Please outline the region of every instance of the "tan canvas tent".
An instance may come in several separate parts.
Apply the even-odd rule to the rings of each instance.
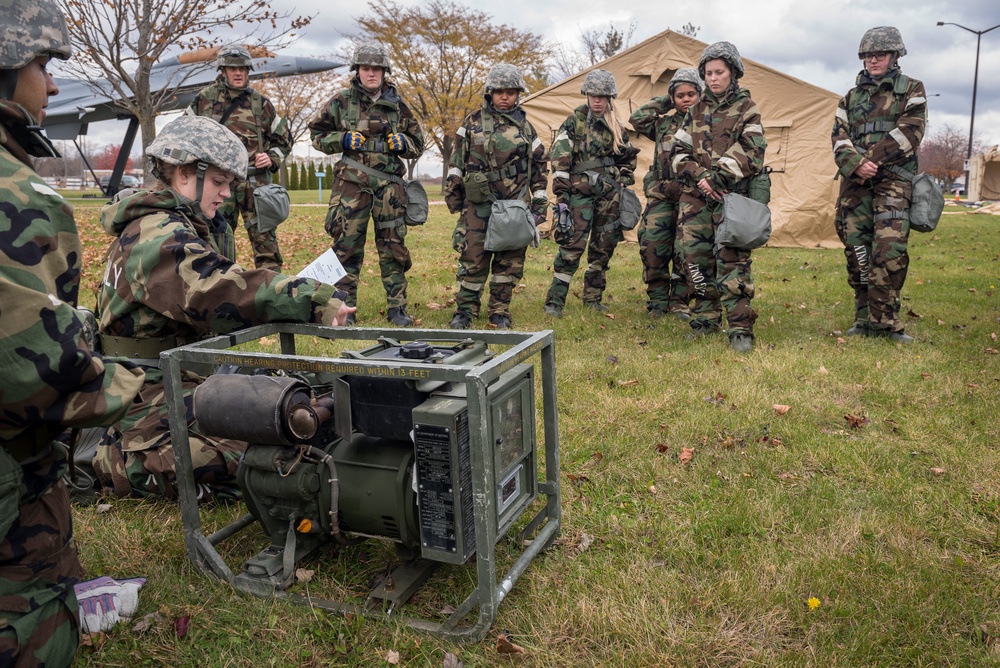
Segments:
[[[968,192],[970,201],[994,200],[1000,200],[1000,151],[996,145],[989,150],[982,154],[974,155],[970,163],[970,187]]]
[[[834,180],[836,169],[833,161],[830,135],[839,96],[744,57],[745,74],[741,81],[760,108],[767,141],[766,164],[773,168],[771,204],[773,231],[769,246],[841,248],[834,227],[834,208],[839,182]],[[654,97],[666,94],[669,81],[679,67],[696,67],[706,43],[667,30],[594,66],[611,71],[615,76],[619,92],[616,109],[623,121],[637,108]],[[585,99],[579,92],[586,70],[525,98],[522,105],[543,142],[550,146],[562,122]],[[641,148],[636,191],[641,195],[641,179],[648,169],[653,155],[653,143],[641,137],[636,141]]]

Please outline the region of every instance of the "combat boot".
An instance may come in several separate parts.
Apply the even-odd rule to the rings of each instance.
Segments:
[[[845,332],[846,336],[867,336],[869,331],[868,324],[863,322],[857,322],[850,328]]]
[[[356,322],[356,313],[351,313],[346,316],[345,326],[353,326]]]
[[[394,325],[401,327],[408,327],[413,325],[413,318],[407,314],[404,306],[392,307],[387,310],[387,320]]]
[[[607,313],[611,310],[607,306],[598,301],[590,301],[584,302],[585,306],[586,306],[600,313]]]
[[[497,329],[506,330],[511,329],[512,325],[511,317],[501,314],[495,314],[489,317],[489,323]]]
[[[552,317],[561,318],[562,316],[563,307],[553,304],[545,304],[543,309],[545,314]]]
[[[657,308],[651,308],[647,310],[647,317],[653,319],[657,319],[661,318],[667,314],[664,310]]]
[[[466,311],[458,310],[453,317],[450,324],[450,328],[456,330],[464,330],[469,328],[472,320],[471,316]]]
[[[751,333],[743,332],[731,334],[730,339],[731,348],[736,352],[744,353],[752,351],[754,338]]]

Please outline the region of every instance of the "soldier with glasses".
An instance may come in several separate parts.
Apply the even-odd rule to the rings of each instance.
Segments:
[[[922,82],[902,74],[898,61],[907,51],[897,28],[884,26],[870,29],[863,36],[857,53],[865,68],[858,74],[855,87],[840,100],[834,121],[832,144],[841,184],[835,219],[836,230],[845,247],[848,282],[854,293],[854,323],[846,334],[890,339],[900,343],[912,342],[899,318],[900,296],[908,268],[909,209],[912,192],[910,178],[918,173],[917,152],[926,127],[926,96]]]

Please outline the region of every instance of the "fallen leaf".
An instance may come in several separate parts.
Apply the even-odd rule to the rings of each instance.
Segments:
[[[398,665],[400,660],[400,653],[394,650],[388,650],[386,657],[386,661],[391,665]]]
[[[512,642],[512,636],[508,633],[501,632],[498,636],[496,646],[496,652],[503,654],[524,654],[525,652],[524,648]]]
[[[606,361],[612,364],[616,364],[620,361],[619,360],[616,356],[612,355],[609,355],[606,359]]]
[[[862,416],[858,416],[851,414],[846,414],[844,417],[849,427],[855,429],[862,428],[870,422],[869,418]]]
[[[837,343],[842,345],[846,343],[846,339],[842,337],[837,337],[836,341]]]
[[[104,503],[102,504],[98,504],[97,509],[97,513],[105,513],[111,510],[112,506],[111,504]]]
[[[584,532],[582,533],[578,542],[571,548],[574,555],[582,554],[585,551],[593,544],[594,540],[590,535]]]
[[[694,450],[693,448],[683,447],[678,457],[680,463],[684,465],[688,463],[693,459]]]
[[[613,320],[616,318],[615,314],[611,313],[606,313],[605,312],[604,317],[608,319]]]
[[[428,310],[436,311],[444,308],[444,305],[434,302],[430,302],[425,305]]]
[[[655,445],[655,447],[656,451],[661,454],[667,452],[669,448],[666,444],[662,443],[659,443]]]
[[[941,475],[945,473],[945,469],[940,467],[932,467],[928,470],[934,475],[937,476]]]
[[[655,485],[651,485],[648,487],[648,491],[652,494],[656,494],[657,490],[657,488]]]
[[[294,574],[297,582],[307,583],[311,581],[315,573],[315,570],[311,570],[300,568],[295,570]]]
[[[998,340],[998,336],[996,332],[992,332],[990,336],[991,340],[996,341]]]
[[[90,647],[96,650],[100,648],[105,642],[107,638],[105,633],[103,631],[95,634],[81,634],[80,641],[80,645],[86,647]]]
[[[931,376],[933,375],[927,372],[921,372],[920,374],[922,378],[923,378],[925,379],[933,377]]]
[[[446,604],[439,610],[439,614],[446,615],[450,616],[456,612],[456,608],[450,604]]]
[[[968,290],[969,292],[974,294],[977,292],[976,288],[969,288]]]
[[[590,481],[586,475],[579,475],[571,473],[568,473],[567,476],[571,483],[577,486],[581,486]]]
[[[618,381],[618,385],[622,387],[631,387],[638,386],[641,382],[637,379],[632,379],[625,381]]]
[[[141,633],[160,625],[164,622],[165,618],[158,612],[154,612],[146,615],[131,628],[134,633]]]
[[[455,654],[449,652],[445,654],[442,668],[463,668],[464,664],[460,662]]]
[[[177,638],[184,638],[187,634],[190,618],[189,614],[182,617],[174,619],[174,629]]]
[[[988,347],[985,350],[986,353],[991,354],[998,354],[999,351],[996,348]]]
[[[826,375],[829,373],[825,366],[821,365],[818,371],[821,375]]]
[[[591,459],[596,462],[599,462],[603,460],[603,455],[600,451],[596,451],[591,455]]]
[[[922,318],[923,316],[915,312],[911,309],[906,312],[907,316],[918,319]]]
[[[938,318],[937,323],[940,326],[945,324],[945,322],[939,319]]]
[[[776,404],[772,404],[772,408],[777,414],[782,415],[786,414],[790,410],[791,406],[789,405]]]

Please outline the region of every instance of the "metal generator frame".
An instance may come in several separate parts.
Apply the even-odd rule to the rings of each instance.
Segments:
[[[460,336],[451,330],[359,328],[335,328],[306,324],[276,323],[253,327],[161,353],[161,359],[177,472],[178,492],[188,556],[199,572],[229,582],[234,588],[259,596],[273,596],[331,611],[397,619],[414,628],[457,641],[475,642],[484,638],[496,619],[498,608],[532,560],[556,540],[561,523],[554,333],[550,330],[532,333],[505,331],[463,331]],[[382,607],[303,596],[282,590],[267,592],[243,584],[221,557],[215,546],[257,522],[249,513],[208,536],[202,528],[183,404],[181,370],[220,364],[348,376],[372,376],[457,383],[466,385],[469,418],[476,549],[477,587],[445,621],[440,622],[397,614],[396,606]],[[520,554],[507,572],[498,575],[494,549],[498,539],[495,523],[497,499],[493,489],[495,461],[485,444],[488,437],[487,390],[503,373],[536,357],[540,357],[545,461],[545,480],[538,482],[538,497],[546,496],[544,505],[520,532]],[[334,340],[412,340],[456,342],[468,338],[511,347],[475,367],[378,359],[303,356],[296,354],[296,335]],[[237,351],[229,349],[273,335],[279,336],[280,354]],[[462,623],[478,604],[479,612],[475,624]]]

